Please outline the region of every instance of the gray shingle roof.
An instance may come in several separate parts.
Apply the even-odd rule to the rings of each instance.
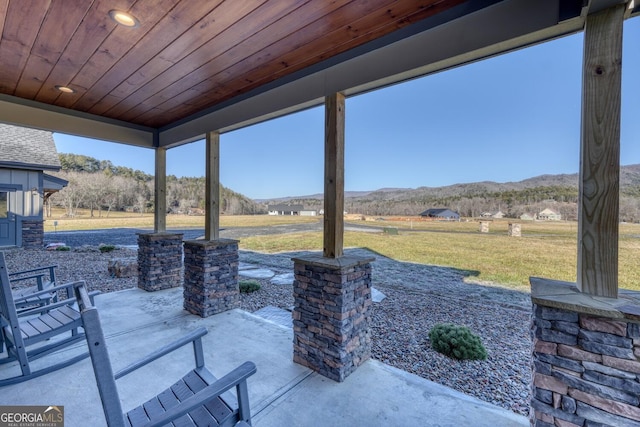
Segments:
[[[278,204],[276,205],[268,205],[268,210],[271,211],[288,211],[286,212],[293,211],[298,212],[302,210],[304,210],[304,206],[295,204],[296,205]]]
[[[54,142],[53,137],[51,132],[9,125],[0,123],[0,167],[19,169],[59,170],[61,166]]]

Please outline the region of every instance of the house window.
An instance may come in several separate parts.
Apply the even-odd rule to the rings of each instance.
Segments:
[[[0,191],[0,218],[7,218],[8,216],[8,192],[6,192]]]

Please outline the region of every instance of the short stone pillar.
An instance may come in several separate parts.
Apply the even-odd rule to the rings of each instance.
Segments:
[[[22,226],[22,247],[25,249],[42,249],[44,246],[44,238],[43,220],[25,220],[23,219],[21,224]]]
[[[360,365],[370,358],[371,350],[371,263],[375,258],[367,258],[344,256],[336,259],[326,258],[320,255],[294,259],[294,307],[293,314],[294,336],[294,361],[340,383]]]
[[[182,238],[183,234],[173,233],[138,233],[138,287],[147,291],[155,291],[170,288],[182,286]]]
[[[521,237],[521,224],[517,223],[509,223],[508,228],[508,236],[515,237]]]
[[[213,241],[197,240],[184,241],[185,256],[184,261],[184,308],[191,313],[205,317],[239,307],[240,300],[238,278],[239,255],[238,250],[238,241],[230,239],[221,239]]]
[[[532,322],[533,348],[532,368],[533,374],[530,418],[532,426],[640,426],[640,296],[640,292],[622,291],[619,298],[594,297],[581,293],[573,283],[532,278],[533,317]]]
[[[487,221],[480,221],[479,226],[479,231],[482,233],[489,233],[489,224],[491,224]]]

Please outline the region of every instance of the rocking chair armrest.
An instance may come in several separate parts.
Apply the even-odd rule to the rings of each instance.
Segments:
[[[240,384],[247,381],[248,377],[256,373],[256,367],[253,362],[247,361],[235,369],[177,405],[171,408],[159,417],[144,426],[147,427],[154,427],[163,426],[180,417],[190,412],[234,387],[236,387]]]
[[[45,273],[38,273],[40,274],[35,274],[31,275],[18,277],[14,278],[10,278],[10,282],[13,284],[21,281],[33,279],[40,279],[37,281],[41,282],[43,278],[48,274]],[[47,281],[51,284],[53,282]]]
[[[42,313],[50,311],[64,306],[68,306],[73,305],[75,301],[72,299],[66,299],[62,300],[57,301],[59,302],[52,303],[38,307],[31,308],[27,310],[21,311],[18,315],[19,318],[26,317],[34,315],[38,315]]]
[[[26,274],[33,273],[46,270],[49,270],[50,273],[54,271],[54,269],[58,267],[57,265],[49,265],[51,266],[46,266],[33,269],[20,271],[9,273],[8,272],[9,277]],[[21,278],[19,279],[14,279],[10,281],[16,280],[20,280]],[[47,274],[45,273],[39,273],[42,274]]]
[[[71,282],[63,284],[54,286],[41,290],[31,293],[27,296],[31,297],[48,294],[49,293],[56,292],[60,290],[65,290],[68,292],[77,284],[81,282]],[[73,299],[73,292],[67,294],[69,299]]]
[[[113,378],[118,379],[154,361],[190,343],[194,343],[194,352],[196,352],[196,364],[198,364],[198,360],[202,360],[202,352],[201,337],[208,333],[204,327],[200,327],[184,336],[153,352],[115,373]]]
[[[19,312],[19,317],[23,317],[46,312],[57,308],[74,304],[78,300],[72,297],[70,297],[53,303]],[[60,290],[67,290],[69,293],[69,289],[81,286],[85,287],[85,282],[79,281],[52,287],[42,291],[35,292],[29,295],[30,298],[43,294],[46,294]],[[86,295],[93,305],[93,298],[101,292],[99,291],[92,291]],[[67,295],[74,295],[72,293]]]

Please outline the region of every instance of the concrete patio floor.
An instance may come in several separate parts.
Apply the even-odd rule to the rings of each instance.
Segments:
[[[369,360],[341,384],[328,379],[292,362],[292,330],[241,310],[234,310],[203,319],[182,310],[182,288],[149,293],[135,289],[100,295],[96,298],[113,366],[117,370],[167,342],[199,326],[207,328],[209,332],[203,339],[207,366],[219,377],[248,359],[257,365],[257,373],[249,379],[249,393],[254,427],[285,426],[380,426],[384,425],[427,426],[529,426],[527,418],[374,360]],[[64,406],[66,426],[106,426],[90,360],[86,359],[72,366],[27,382],[0,388],[0,405],[53,405]],[[186,347],[118,381],[119,392],[125,410],[144,401],[169,385],[193,366],[192,349]],[[17,374],[19,368],[14,364],[0,366],[0,379]],[[84,351],[85,343],[69,349],[63,353]],[[33,363],[40,364],[51,360],[46,357]]]

